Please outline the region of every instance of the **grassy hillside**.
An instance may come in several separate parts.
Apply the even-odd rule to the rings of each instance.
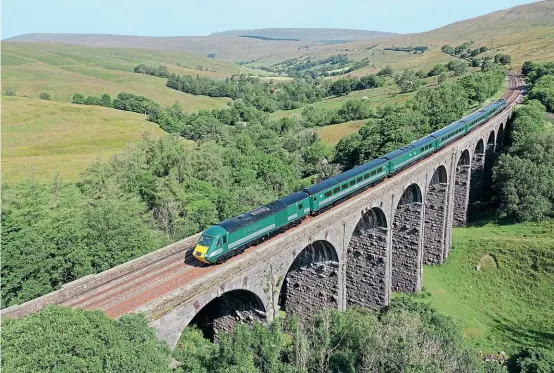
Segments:
[[[539,346],[554,348],[554,255],[554,221],[507,225],[497,225],[490,223],[480,227],[460,228],[454,230],[454,246],[446,263],[440,266],[426,266],[424,270],[424,291],[431,295],[423,300],[428,301],[442,312],[452,316],[463,324],[466,337],[482,351],[496,353],[501,350],[512,354],[525,346]]]
[[[138,140],[146,131],[155,137],[165,133],[155,124],[147,121],[144,115],[94,106],[84,106],[67,103],[51,102],[28,98],[14,97],[2,97],[2,182],[17,181],[23,177],[32,176],[42,180],[51,180],[57,172],[65,180],[74,180],[82,170],[98,160],[106,160],[129,144]]]
[[[79,92],[89,96],[107,93],[113,96],[122,91],[146,96],[164,105],[170,105],[177,101],[188,111],[224,108],[228,100],[187,94],[165,87],[166,79],[134,73],[132,68],[141,63],[156,66],[160,64],[166,65],[170,71],[186,74],[211,76],[218,78],[224,78],[240,72],[246,73],[256,71],[230,63],[179,52],[156,51],[129,49],[96,48],[68,45],[19,43],[3,42],[2,47],[2,88],[15,87],[18,96],[38,97],[40,92],[45,91],[51,94],[52,100],[69,102],[73,94]],[[202,65],[203,71],[197,70]]]

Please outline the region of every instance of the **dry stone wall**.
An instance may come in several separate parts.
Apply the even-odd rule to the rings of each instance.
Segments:
[[[399,205],[395,214],[393,225],[392,246],[392,292],[398,292],[412,293],[420,290],[421,282],[421,221],[423,213],[423,203],[411,203],[409,204]]]
[[[348,249],[347,256],[346,283],[346,290],[347,304],[350,305],[374,306],[386,304],[387,289],[386,288],[387,242],[387,229],[377,227],[364,232],[356,232],[351,239]]]
[[[438,183],[430,186],[425,203],[425,209],[424,250],[424,257],[423,259],[425,264],[441,264],[443,261],[443,254],[446,223],[447,192],[448,184],[444,183]]]

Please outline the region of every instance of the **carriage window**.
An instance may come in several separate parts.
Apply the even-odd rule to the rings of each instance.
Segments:
[[[381,167],[376,171],[380,173],[381,171],[382,173],[383,168]]]
[[[338,187],[334,189],[333,192],[334,193],[338,193],[340,190],[340,188]]]
[[[363,177],[361,176],[357,178],[357,182],[361,182],[363,179]]]
[[[300,211],[303,207],[303,205],[301,204],[300,205],[299,203],[298,208]]]
[[[331,196],[333,192],[331,191],[329,191],[325,193],[325,198],[327,198]]]
[[[371,174],[372,176],[376,174],[376,171],[375,170],[371,172]]]
[[[343,190],[348,188],[348,184],[343,184],[342,187]]]
[[[349,183],[350,186],[352,186],[357,182],[355,180],[351,180]]]
[[[364,179],[368,179],[370,176],[370,174],[365,174],[364,177]]]

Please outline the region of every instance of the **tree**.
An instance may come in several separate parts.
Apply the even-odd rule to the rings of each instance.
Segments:
[[[510,56],[506,54],[496,54],[494,58],[494,62],[501,65],[509,65],[511,62],[511,56]]]
[[[396,83],[399,88],[401,93],[404,93],[416,90],[422,85],[421,79],[416,74],[413,70],[405,70],[402,75],[397,76],[395,80]]]
[[[99,98],[95,96],[88,96],[85,101],[85,104],[88,105],[99,105]]]
[[[431,69],[427,75],[429,77],[436,76],[441,74],[446,73],[449,71],[447,67],[445,65],[441,64],[438,64],[434,66],[432,70]]]
[[[351,91],[351,86],[350,82],[346,79],[339,79],[332,83],[329,89],[329,93],[336,96],[341,96],[349,94]]]
[[[529,92],[529,96],[528,96],[530,100],[538,100],[545,106],[547,111],[554,112],[554,75],[546,75],[537,80]]]
[[[394,72],[390,65],[388,65],[383,68],[376,74],[379,76],[390,76],[392,77]]]
[[[42,92],[39,94],[39,98],[43,100],[50,100],[51,98],[50,94],[47,92]]]
[[[447,66],[448,70],[453,72],[455,76],[459,76],[465,74],[468,70],[468,65],[466,61],[462,60],[452,60],[448,62]]]
[[[449,76],[445,73],[443,73],[438,76],[437,81],[439,85],[445,83],[448,77]]]
[[[72,99],[72,103],[77,104],[85,104],[85,97],[83,94],[77,93],[73,95]]]
[[[98,105],[111,108],[113,106],[112,104],[112,100],[109,94],[103,94],[100,99],[98,103]]]
[[[20,319],[11,319],[3,320],[1,340],[2,340],[2,370],[8,372],[57,372],[61,373],[84,372],[96,373],[107,372],[134,372],[138,373],[169,372],[170,350],[166,343],[157,340],[154,330],[148,326],[147,321],[142,315],[124,315],[117,320],[108,319],[101,311],[87,311],[54,306],[48,306],[43,310]]]
[[[519,369],[518,373],[552,373],[554,370],[554,351],[545,348],[535,347],[526,349],[518,354],[516,362],[517,368]]]
[[[448,45],[445,45],[441,48],[442,52],[443,52],[450,55],[454,55],[455,53],[455,49],[452,47]]]

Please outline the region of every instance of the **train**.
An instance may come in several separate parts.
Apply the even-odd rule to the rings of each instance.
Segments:
[[[297,225],[309,215],[314,216],[362,191],[379,183],[418,161],[430,155],[469,133],[504,109],[508,103],[505,99],[500,99],[447,126],[392,152],[287,196],[235,217],[228,219],[210,227],[203,232],[193,251],[193,256],[203,263],[218,264],[250,247],[287,230]]]

